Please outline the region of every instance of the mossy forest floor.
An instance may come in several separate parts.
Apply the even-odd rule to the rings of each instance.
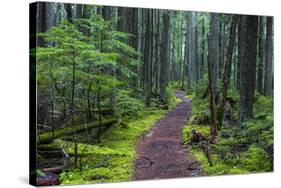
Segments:
[[[167,110],[153,107],[146,107],[142,109],[141,115],[138,115],[137,118],[131,119],[125,123],[119,122],[105,131],[101,136],[101,142],[92,144],[87,143],[87,135],[79,134],[76,139],[78,140],[78,168],[69,168],[64,170],[60,175],[61,184],[82,184],[106,182],[112,182],[129,181],[133,179],[134,171],[134,161],[136,158],[136,152],[135,150],[137,142],[146,134],[151,130],[156,121],[163,117],[167,114]],[[74,142],[65,140],[72,140],[66,137],[61,139],[55,139],[55,145],[63,146],[65,150],[70,156],[74,155]],[[173,96],[169,104],[169,109],[175,108],[175,107],[181,100]],[[73,157],[70,158],[73,164]]]
[[[237,174],[264,172],[269,172],[273,170],[273,158],[270,154],[273,147],[273,133],[272,100],[257,94],[255,105],[255,117],[251,120],[245,123],[242,128],[235,127],[235,122],[226,126],[225,124],[219,131],[215,143],[208,143],[210,161],[201,145],[207,143],[198,143],[192,142],[192,133],[194,130],[202,135],[206,138],[210,138],[210,127],[208,121],[209,114],[208,107],[208,99],[202,99],[196,91],[191,94],[193,95],[184,96],[184,92],[176,92],[176,97],[172,95],[169,105],[169,110],[164,110],[157,107],[142,107],[140,113],[133,118],[126,120],[126,123],[119,121],[104,132],[101,136],[100,143],[92,143],[88,140],[91,134],[85,133],[75,135],[78,142],[78,160],[76,169],[71,165],[60,174],[60,180],[62,184],[81,184],[107,182],[115,182],[135,180],[210,175]],[[74,148],[73,138],[69,134],[68,136],[57,138],[52,145],[60,146],[71,156],[68,162],[73,164]],[[236,105],[233,111],[233,119],[235,120],[237,112]],[[236,94],[230,92],[231,97],[235,100]],[[171,89],[171,94],[177,89]]]
[[[224,124],[219,130],[215,143],[210,144],[205,141],[199,142],[192,142],[192,131],[199,133],[205,137],[210,139],[209,113],[208,108],[209,103],[208,98],[202,98],[201,93],[195,90],[192,94],[186,97],[192,100],[192,116],[189,122],[183,127],[182,136],[183,140],[186,147],[201,165],[201,168],[209,175],[245,174],[251,173],[272,172],[273,170],[273,113],[272,98],[263,96],[257,93],[255,97],[254,110],[254,117],[246,122],[240,127],[237,125],[238,109],[238,94],[233,91],[229,91],[229,96],[236,101],[233,107],[233,118],[232,122],[224,122]],[[202,148],[202,144],[208,145],[209,153],[212,165],[211,165],[206,156],[206,154]]]
[[[108,129],[101,137],[101,143],[93,145],[79,144],[78,147],[78,153],[83,153],[83,160],[84,166],[81,172],[79,169],[66,171],[60,175],[60,179],[62,180],[62,184],[79,184],[103,182],[109,182],[126,181],[131,180],[134,170],[133,166],[133,162],[135,158],[135,146],[140,136],[146,133],[156,121],[164,115],[166,111],[160,110],[154,111],[150,111],[147,108],[147,116],[135,121],[129,122],[126,127],[118,126],[114,126]],[[60,140],[57,140],[57,143],[67,145],[71,148],[74,148],[72,142],[68,142]],[[75,151],[70,151],[68,152],[72,153]]]

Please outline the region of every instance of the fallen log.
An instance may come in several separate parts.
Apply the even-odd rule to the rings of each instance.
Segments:
[[[72,126],[65,128],[57,130],[54,133],[54,139],[56,139],[62,136],[66,135],[70,135],[74,133],[77,133],[86,131],[85,126],[86,125],[79,125],[77,126]],[[117,119],[109,119],[111,120],[106,120],[104,121],[100,124],[99,122],[89,123],[87,126],[87,130],[90,130],[96,128],[105,126],[109,126],[117,122]],[[52,136],[52,132],[46,132],[48,133],[43,133],[38,135],[38,138],[37,143],[40,144],[45,144],[49,143],[53,140]]]

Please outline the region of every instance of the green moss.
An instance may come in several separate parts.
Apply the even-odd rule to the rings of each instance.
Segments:
[[[252,172],[259,172],[270,171],[271,165],[266,152],[261,148],[257,146],[253,145],[247,150],[248,151],[242,153],[240,157],[241,158],[241,162],[239,163],[239,167],[246,169]]]
[[[261,146],[252,145],[245,151],[234,150],[235,148],[240,146],[244,142],[239,137],[235,138],[236,137],[224,138],[218,136],[216,144],[211,144],[211,159],[214,166],[211,167],[203,151],[197,145],[190,147],[190,151],[193,156],[199,161],[203,170],[209,175],[237,174],[243,174],[261,172],[265,172],[270,171],[272,167],[271,164],[270,157],[264,150]],[[189,143],[192,130],[194,129],[199,132],[208,137],[210,131],[209,127],[205,126],[195,125],[188,125],[183,128],[183,136],[182,138],[185,144]],[[223,154],[223,157],[219,155],[219,154]]]
[[[67,171],[61,174],[60,177],[62,181],[62,184],[83,184],[87,183],[110,182],[115,182],[126,181],[131,180],[133,173],[133,162],[135,159],[135,148],[136,144],[140,137],[142,135],[149,131],[156,121],[162,117],[166,112],[163,110],[155,110],[144,118],[134,121],[128,122],[128,126],[126,128],[119,126],[114,126],[108,129],[101,137],[101,143],[97,145],[88,145],[80,143],[78,145],[78,154],[84,150],[83,161],[85,161],[83,167],[82,171],[77,170],[73,170]],[[75,151],[73,150],[74,146],[72,142],[68,142],[60,140],[56,140],[56,143],[63,144],[71,155]],[[145,111],[150,111],[150,109],[146,109]]]
[[[58,138],[64,135],[67,135],[79,132],[81,132],[85,131],[85,125],[76,125],[78,126],[65,127],[67,128],[60,129],[55,131],[54,134],[54,138]],[[52,141],[52,132],[46,132],[48,133],[43,133],[39,135],[38,136],[38,143],[42,144],[43,143],[48,143]],[[91,129],[101,126],[100,125],[98,122],[88,123],[87,128],[88,130]],[[102,123],[102,125],[110,125],[115,123],[118,121],[115,119],[111,119],[107,120],[104,120]]]

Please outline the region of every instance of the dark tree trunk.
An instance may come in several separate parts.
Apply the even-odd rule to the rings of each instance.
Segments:
[[[273,59],[273,22],[273,18],[271,17],[267,17],[266,20],[266,35],[265,58],[265,65],[264,84],[264,95],[267,96],[271,96],[272,92],[273,77],[272,73]]]
[[[255,88],[256,74],[256,57],[257,53],[258,21],[258,16],[241,16],[241,48],[242,53],[241,55],[242,61],[240,65],[241,78],[240,83],[240,90],[239,113],[239,120],[240,124],[252,117],[253,113],[253,105]]]
[[[155,41],[155,55],[154,72],[154,83],[155,81],[154,88],[154,94],[157,95],[158,95],[159,82],[160,68],[160,43],[159,45],[160,37],[160,11],[158,10],[156,10],[156,19],[157,31],[155,33],[155,37],[154,35]]]
[[[73,48],[72,53],[72,72],[71,93],[71,123],[73,127],[75,123],[74,120],[75,102],[74,104],[75,95],[75,91],[76,75],[76,66],[75,55],[76,57],[75,52]],[[76,168],[77,166],[77,161],[78,157],[77,148],[77,143],[76,136],[75,134],[74,153],[75,151],[74,160],[74,164]]]
[[[83,5],[81,4],[77,4],[76,7],[76,18],[82,18],[83,17],[82,12],[83,14]]]
[[[132,31],[131,44],[133,48],[137,51],[138,51],[139,37],[139,31],[138,22],[139,24],[138,18],[139,18],[138,13],[138,11],[139,13],[138,8],[133,8],[132,13]],[[133,84],[136,89],[138,85],[138,82],[137,77],[133,79]],[[135,70],[136,74],[138,70],[138,67],[136,67]]]
[[[205,23],[203,19],[202,28],[202,34],[201,38],[202,36],[201,45],[202,50],[201,55],[200,70],[200,79],[202,79],[204,75],[204,70],[205,54],[204,56],[205,52],[205,41],[204,43],[205,39],[204,41],[205,35]]]
[[[194,76],[195,81],[197,82],[199,78],[199,73],[200,75],[199,68],[200,68],[199,65],[200,65],[198,59],[199,61],[198,46],[198,35],[197,26],[195,26],[194,29],[194,54],[195,52],[194,57],[194,70],[193,70],[195,75]],[[195,19],[194,17],[194,21],[195,23]]]
[[[160,74],[160,99],[165,102],[166,102],[166,89],[168,82],[168,48],[169,38],[170,24],[170,20],[169,13],[165,12],[164,11],[162,15],[163,27],[161,37],[161,44],[160,59],[161,63]]]
[[[224,41],[225,30],[225,26],[224,22],[223,17],[221,17],[220,26],[219,44],[220,47],[219,60],[218,77],[220,80],[223,76],[223,72],[224,64],[225,59],[224,61],[225,46]]]
[[[67,18],[69,22],[72,22],[73,14],[72,4],[68,3],[67,4],[63,4],[65,5],[65,9],[67,14]]]
[[[117,26],[117,30],[122,32],[126,32],[126,8],[122,7],[119,7],[118,10],[118,19]]]
[[[239,17],[238,22],[238,56],[237,69],[237,73],[236,78],[237,82],[236,87],[237,85],[236,89],[239,90],[240,88],[241,73],[240,68],[241,70],[241,64],[243,60],[242,57],[242,45],[241,47],[242,34],[241,36],[242,32],[241,17]]]
[[[264,20],[262,16],[260,16],[259,19],[259,31],[258,48],[258,65],[257,70],[258,68],[257,75],[257,88],[258,92],[262,94],[263,92],[263,79],[264,61]]]
[[[113,9],[109,6],[103,6],[102,9],[102,15],[105,21],[106,20],[110,20],[111,18],[111,14],[112,10],[110,9]]]
[[[188,47],[188,67],[188,90],[190,91],[192,88],[195,77],[195,59],[196,55],[195,50],[195,13],[193,12],[191,12],[188,18],[189,21],[188,32],[189,30],[188,35],[189,44]]]
[[[146,11],[145,9],[141,9],[141,21],[140,25],[141,27],[140,42],[141,40],[140,45],[140,50],[141,54],[144,54],[140,56],[142,57],[140,57],[142,62],[144,62],[139,68],[140,80],[140,85],[143,91],[145,91],[145,57],[144,58],[145,50],[145,33],[146,35],[145,28],[146,30],[144,21],[146,17]]]
[[[215,138],[217,134],[216,114],[216,110],[215,97],[216,96],[213,81],[213,77],[214,73],[213,68],[213,63],[211,58],[212,54],[211,47],[211,41],[209,37],[208,46],[208,72],[209,86],[210,100],[209,107],[210,105],[211,119],[211,132],[210,130],[213,139],[215,139]]]
[[[37,29],[37,33],[42,33],[47,31],[52,27],[54,26],[55,22],[55,4],[51,2],[38,2],[38,10],[37,16],[38,14]],[[41,37],[38,38],[37,36],[37,46],[42,46],[47,45]]]
[[[211,13],[210,28],[210,36],[209,41],[210,39],[210,46],[209,44],[210,50],[209,48],[210,54],[210,61],[212,65],[212,69],[211,71],[213,72],[212,81],[213,86],[212,86],[214,89],[214,93],[216,93],[217,77],[217,72],[219,61],[219,41],[218,22],[218,14],[214,13]]]
[[[225,110],[225,106],[226,100],[230,77],[231,72],[232,60],[234,46],[236,33],[237,17],[238,16],[233,16],[232,19],[229,36],[229,41],[226,53],[226,60],[224,68],[223,79],[222,83],[223,85],[222,95],[221,104],[221,113],[219,121],[219,128],[222,126],[224,118]]]
[[[152,38],[152,32],[151,22],[152,24],[151,14],[152,10],[149,9],[145,11],[146,13],[146,30],[145,37],[144,56],[144,83],[145,87],[146,105],[149,106],[150,106],[151,94],[152,91],[151,90],[152,86],[151,81],[151,68],[152,64],[151,60],[152,54],[151,42]]]

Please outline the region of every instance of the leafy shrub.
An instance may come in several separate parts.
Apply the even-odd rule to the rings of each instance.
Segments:
[[[252,172],[259,172],[270,171],[271,167],[270,161],[268,160],[268,156],[266,152],[261,148],[254,145],[250,145],[252,146],[247,150],[249,151],[243,152],[240,156],[240,161],[239,165],[240,167]]]
[[[144,104],[140,99],[134,98],[130,96],[131,91],[125,90],[120,90],[117,95],[116,98],[116,110],[115,110],[118,116],[123,117],[137,117],[139,116],[141,111],[143,111],[145,105]]]

